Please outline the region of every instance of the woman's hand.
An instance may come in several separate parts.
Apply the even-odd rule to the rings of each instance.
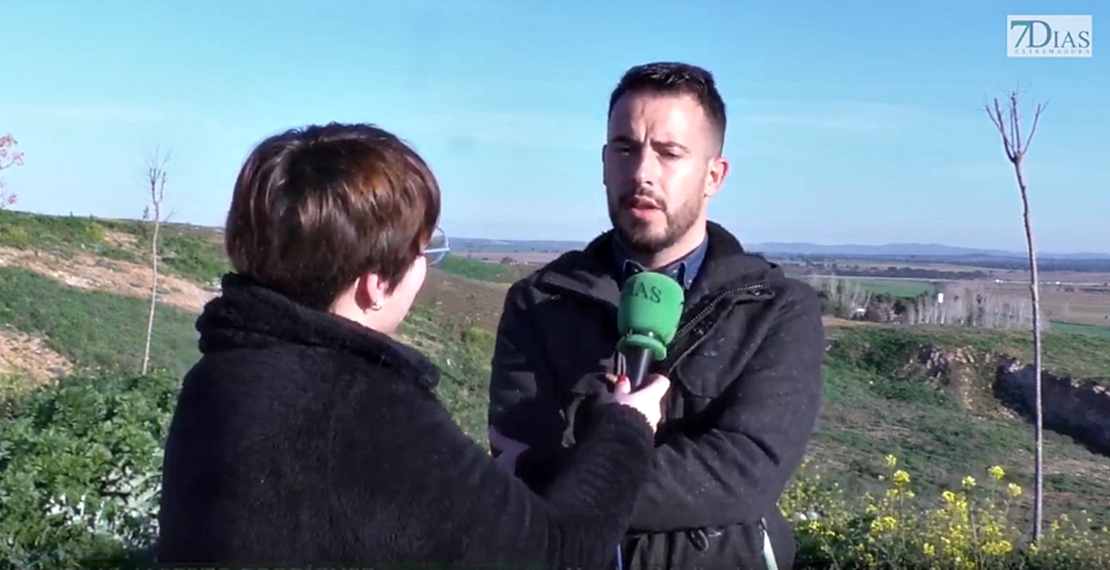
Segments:
[[[602,394],[601,402],[613,402],[634,408],[646,417],[653,432],[655,431],[662,416],[662,399],[670,387],[670,380],[666,377],[655,373],[647,377],[643,386],[637,392],[632,392],[630,382],[626,379],[618,379],[613,376],[608,376],[614,383],[614,391],[610,394]]]
[[[515,474],[516,463],[521,453],[522,453],[530,447],[525,444],[512,439],[502,434],[491,426],[488,431],[488,437],[491,447],[500,451],[500,455],[494,458],[495,462],[503,469],[511,474]]]

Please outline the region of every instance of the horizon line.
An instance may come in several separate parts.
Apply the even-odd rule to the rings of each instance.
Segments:
[[[1012,250],[988,247],[954,245],[936,242],[887,242],[875,244],[842,242],[838,243],[824,243],[797,241],[770,240],[752,243],[744,249],[759,249],[754,246],[778,245],[783,246],[812,246],[824,249],[847,248],[877,248],[914,246],[970,250],[964,254],[951,255],[989,255],[1001,253],[1024,256],[1028,255],[1027,250]],[[448,239],[463,240],[474,240],[494,242],[547,242],[580,245],[588,244],[595,236],[585,239],[506,238],[496,238],[458,235]],[[83,217],[113,221],[134,222],[143,222],[140,218],[109,216],[99,216],[92,214],[50,214],[10,208],[6,208],[2,211],[26,215],[50,217]],[[1036,256],[1084,256],[1103,257],[1110,256],[1110,252],[1084,251],[1038,251]],[[222,232],[224,228],[220,225],[210,225],[185,221],[164,220],[162,223],[168,226],[188,226]],[[929,256],[934,254],[923,253],[891,254],[879,254],[882,255]],[[829,254],[844,253],[830,250]],[[847,254],[851,255],[874,255],[872,254]]]

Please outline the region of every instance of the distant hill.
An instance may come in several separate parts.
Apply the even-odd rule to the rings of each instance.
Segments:
[[[747,245],[746,249],[770,254],[789,255],[842,255],[876,257],[903,257],[907,256],[952,258],[957,257],[1027,257],[1026,252],[971,248],[931,243],[898,243],[875,245],[841,244],[827,245],[799,242],[769,242]],[[1080,252],[1078,253],[1039,253],[1038,257],[1049,259],[1110,259],[1110,253]]]
[[[462,253],[470,251],[495,252],[560,252],[583,248],[587,242],[564,240],[499,240],[483,238],[450,237],[450,245],[453,252]]]
[[[818,244],[802,242],[767,242],[745,245],[746,250],[775,255],[800,255],[871,257],[881,258],[904,257],[945,258],[1024,258],[1028,255],[1023,251],[1012,251],[954,246],[932,243],[896,243],[877,245],[845,244]],[[558,252],[584,248],[586,241],[562,240],[499,240],[484,238],[459,237],[451,239],[451,247],[456,252],[462,253],[470,251],[495,252]],[[1110,260],[1110,253],[1086,252],[1067,253],[1039,253],[1039,258],[1062,260]]]

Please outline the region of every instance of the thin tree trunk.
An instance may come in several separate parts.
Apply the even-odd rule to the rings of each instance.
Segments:
[[[141,375],[145,375],[149,372],[150,354],[158,295],[159,275],[159,248],[160,226],[162,222],[161,208],[164,197],[166,178],[166,165],[170,155],[160,156],[157,149],[148,162],[147,179],[149,185],[151,204],[153,208],[153,231],[150,245],[152,277],[152,283],[150,293],[150,303],[141,370]],[[144,219],[147,217],[144,211]]]
[[[1042,362],[1039,280],[1034,234],[1032,225],[1028,193],[1019,159],[1015,166],[1015,172],[1023,204],[1023,217],[1031,275],[1030,286],[1032,305],[1033,351],[1033,361],[1035,372],[1034,384],[1035,398],[1034,430],[1035,434],[1035,459],[1034,472],[1039,475],[1035,477],[1034,502],[1034,526],[1033,533],[1034,541],[1039,541],[1042,535],[1043,507],[1043,411]]]
[[[1041,113],[1046,108],[1044,104],[1037,105],[1029,135],[1023,140],[1021,133],[1019,97],[1017,92],[1011,92],[1008,97],[1008,113],[1004,115],[998,99],[986,107],[987,113],[1001,136],[1006,156],[1013,166],[1023,205],[1023,223],[1026,236],[1030,268],[1030,288],[1032,305],[1034,384],[1035,397],[1034,408],[1035,459],[1034,470],[1034,510],[1033,543],[1039,543],[1043,533],[1043,416],[1042,359],[1039,281],[1034,234],[1032,227],[1028,190],[1023,173],[1023,161],[1036,131]]]
[[[160,228],[160,209],[156,204],[155,208],[154,229],[151,244],[152,274],[152,283],[150,299],[150,304],[141,374],[146,375],[148,371],[153,328],[157,302],[158,280],[159,275],[158,268],[158,244]]]

